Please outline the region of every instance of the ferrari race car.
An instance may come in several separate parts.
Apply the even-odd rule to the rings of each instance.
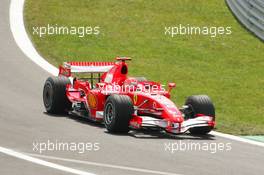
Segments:
[[[115,62],[66,62],[59,67],[59,75],[55,77],[49,77],[45,83],[43,93],[43,100],[47,113],[56,114],[65,112],[87,118],[94,121],[103,122],[108,132],[115,133],[123,133],[127,132],[131,129],[138,129],[145,128],[162,130],[174,134],[184,133],[188,131],[192,134],[207,134],[215,127],[215,108],[209,97],[205,95],[196,95],[188,97],[184,105],[179,109],[170,99],[171,90],[175,87],[175,83],[169,83],[167,89],[161,84],[156,82],[150,81],[143,77],[128,77],[128,67],[127,62],[131,58],[123,57],[117,57]]]

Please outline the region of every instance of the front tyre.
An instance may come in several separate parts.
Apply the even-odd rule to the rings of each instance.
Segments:
[[[129,96],[125,95],[121,95],[113,94],[108,97],[105,104],[104,111],[104,123],[107,130],[111,133],[127,133],[129,130],[129,122],[132,117],[133,111],[134,111],[133,104]]]
[[[194,95],[187,98],[185,104],[186,105],[189,107],[189,112],[188,110],[187,118],[193,118],[197,117],[197,114],[202,114],[208,116],[212,116],[215,121],[215,108],[210,98],[206,95]],[[214,127],[209,126],[205,126],[203,127],[198,127],[190,128],[189,130],[191,134],[197,134],[204,135],[210,132],[213,128]]]
[[[66,85],[69,84],[70,84],[70,80],[66,77],[62,76],[57,76],[59,77],[50,77],[46,80],[43,91],[43,101],[45,108],[47,112],[53,114],[57,114],[62,113],[68,110],[70,110],[71,106],[71,102],[68,99],[66,95]]]

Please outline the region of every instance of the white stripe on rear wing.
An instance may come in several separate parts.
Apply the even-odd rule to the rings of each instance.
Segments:
[[[109,71],[113,66],[113,65],[111,66],[71,66],[71,72],[76,73],[86,72],[89,73],[100,73]]]
[[[114,62],[65,62],[63,66],[71,70],[71,72],[76,73],[86,72],[89,73],[101,73],[109,71],[115,64]]]

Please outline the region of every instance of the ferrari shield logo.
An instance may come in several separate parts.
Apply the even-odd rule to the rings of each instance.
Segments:
[[[138,100],[138,96],[139,95],[135,94],[134,95],[133,101],[135,105],[136,104]]]

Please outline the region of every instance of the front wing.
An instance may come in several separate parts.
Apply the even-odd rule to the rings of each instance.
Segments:
[[[177,134],[185,133],[187,131],[191,128],[208,126],[210,127],[214,127],[215,123],[214,118],[210,116],[199,116],[195,118],[186,120],[181,123],[172,122],[165,119],[159,119],[147,116],[135,116],[130,122],[130,127],[135,128],[133,129],[146,128],[160,128],[170,133]]]

